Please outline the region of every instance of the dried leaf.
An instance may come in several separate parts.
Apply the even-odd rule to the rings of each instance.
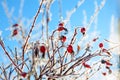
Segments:
[[[79,45],[77,45],[77,50],[80,51],[80,49],[81,49]]]
[[[65,37],[67,36],[61,36],[60,39],[62,42],[65,42],[67,38]]]
[[[58,26],[63,27],[64,26],[64,22],[62,22],[58,24],[60,25]]]

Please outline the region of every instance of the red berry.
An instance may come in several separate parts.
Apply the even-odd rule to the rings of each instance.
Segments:
[[[16,29],[14,29],[13,32],[12,36],[14,36],[18,34],[18,30]]]
[[[106,72],[101,73],[105,76],[106,76]]]
[[[68,45],[67,50],[69,53],[73,53],[73,49],[72,45]]]
[[[66,28],[63,27],[60,27],[56,30],[61,31],[62,31]]]
[[[64,25],[63,21],[62,23],[59,23],[59,27],[63,27]]]
[[[13,27],[18,27],[18,24],[14,24]]]
[[[85,34],[86,28],[82,27],[84,28],[81,28],[81,33]]]
[[[61,36],[61,41],[64,42],[66,41],[66,36]]]
[[[40,52],[45,53],[46,49],[45,46],[40,46]]]
[[[21,75],[21,76],[25,78],[27,74],[26,72],[22,72]]]
[[[103,48],[103,43],[99,43],[99,48]]]

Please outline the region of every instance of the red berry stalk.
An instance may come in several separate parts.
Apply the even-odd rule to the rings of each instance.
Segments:
[[[62,23],[59,23],[59,27],[63,27],[64,26],[64,22],[60,22]]]
[[[66,40],[66,36],[61,36],[60,38],[61,42],[65,42]]]

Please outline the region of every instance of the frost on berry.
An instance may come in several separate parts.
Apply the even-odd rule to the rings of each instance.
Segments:
[[[42,58],[46,57],[45,56],[46,48],[43,44],[42,47],[41,45],[39,49],[42,54]]]
[[[103,43],[99,43],[99,48],[103,48],[104,44],[103,46]]]
[[[72,45],[68,45],[67,50],[69,53],[73,53],[73,49]]]
[[[17,23],[12,26],[13,27],[18,27],[19,25]]]
[[[21,75],[21,76],[25,78],[27,74],[26,72],[22,72]]]
[[[62,32],[60,31],[65,31],[65,34],[69,33],[68,32],[67,28],[66,28],[61,24],[59,24],[59,26],[57,30],[57,31]]]
[[[80,30],[80,32],[84,35],[86,31],[86,28],[84,27],[83,26]]]
[[[64,22],[60,22],[62,23],[59,23],[59,27],[63,27],[64,26]]]
[[[65,37],[67,36],[61,36],[60,38],[61,42],[65,42],[67,38]]]
[[[12,33],[12,36],[16,36],[18,33],[18,29],[14,29]]]
[[[65,30],[64,29],[64,27],[60,27],[56,30],[61,31]]]

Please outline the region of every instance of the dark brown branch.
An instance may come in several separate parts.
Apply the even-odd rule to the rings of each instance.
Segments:
[[[6,50],[3,42],[1,41],[3,40],[0,40],[0,44],[5,53],[12,63],[16,68],[17,66],[17,68],[22,74],[22,70],[18,67],[16,63],[14,63],[14,62],[7,51]]]
[[[42,0],[38,10],[34,18],[31,28],[25,41],[25,43],[23,47],[22,58],[23,61],[24,59],[24,54],[26,49],[26,45],[27,45],[29,39],[33,29],[37,18],[39,14],[44,0]],[[23,69],[23,65],[24,65],[23,63],[22,67]]]

